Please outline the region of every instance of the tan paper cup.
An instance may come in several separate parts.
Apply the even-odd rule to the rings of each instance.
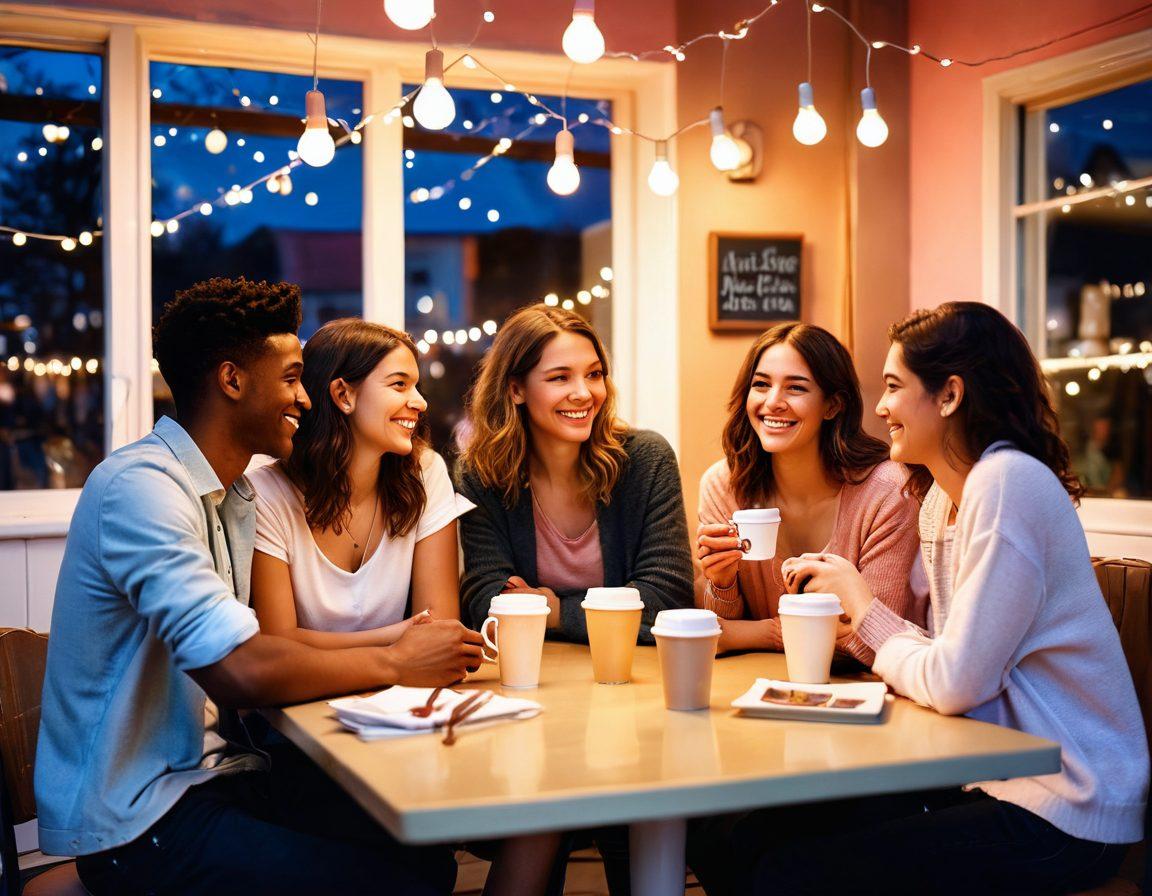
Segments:
[[[542,651],[549,612],[546,596],[537,594],[497,595],[492,599],[488,617],[481,627],[481,635],[485,645],[493,651],[493,655],[482,654],[486,662],[498,662],[500,682],[503,686],[511,688],[533,688],[539,686]]]
[[[779,615],[789,680],[795,683],[825,684],[829,682],[831,663],[835,648],[837,623],[843,611],[839,598],[835,594],[807,593],[795,595],[783,595],[780,600]]]
[[[663,682],[666,707],[671,710],[688,710],[707,709],[710,705],[712,672],[717,644],[721,631],[716,615],[712,611],[700,609],[675,609],[658,612],[652,631],[656,641]]]
[[[589,589],[581,606],[585,611],[595,682],[602,684],[621,684],[631,681],[631,668],[641,620],[643,605],[638,589],[626,587]]]
[[[761,561],[773,559],[776,552],[776,545],[781,516],[779,510],[775,508],[737,510],[733,514],[731,523],[736,527],[744,560]]]

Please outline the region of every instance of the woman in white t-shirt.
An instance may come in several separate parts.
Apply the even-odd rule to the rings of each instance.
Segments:
[[[410,337],[389,327],[356,319],[333,320],[316,332],[304,347],[303,383],[313,402],[312,410],[300,419],[291,457],[250,474],[256,491],[257,527],[252,575],[252,602],[262,630],[323,648],[393,644],[416,617],[428,610],[434,619],[459,618],[457,518],[474,506],[454,492],[444,461],[424,442],[422,417],[427,405],[418,390],[417,350]]]

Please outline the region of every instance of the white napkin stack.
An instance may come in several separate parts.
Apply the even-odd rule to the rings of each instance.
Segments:
[[[443,727],[447,724],[454,708],[476,692],[444,689],[438,696],[435,704],[438,708],[428,717],[413,716],[411,708],[423,707],[432,693],[432,689],[395,686],[367,697],[348,697],[329,701],[339,722],[365,741],[420,733]],[[506,697],[493,693],[490,699],[460,723],[460,727],[500,720],[528,719],[540,713],[542,706],[535,701]]]

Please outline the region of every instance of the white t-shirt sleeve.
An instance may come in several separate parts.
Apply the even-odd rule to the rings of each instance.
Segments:
[[[426,450],[422,459],[422,473],[426,496],[424,509],[417,524],[415,540],[418,542],[435,533],[465,513],[475,508],[473,503],[455,491],[445,463],[437,452]]]
[[[287,503],[296,499],[290,486],[281,474],[270,467],[266,467],[248,476],[256,491],[256,529],[254,549],[290,564],[292,564],[292,527],[289,521],[291,510]]]

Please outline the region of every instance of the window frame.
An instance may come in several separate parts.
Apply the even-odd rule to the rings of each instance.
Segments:
[[[1032,239],[1023,247],[1019,234],[1022,227],[1044,227],[1046,210],[1077,198],[1045,200],[1043,118],[1048,109],[1152,78],[1152,29],[1147,29],[1076,51],[986,77],[983,82],[982,268],[984,300],[1019,324],[1040,356],[1044,350],[1044,333],[1039,304],[1046,267],[1044,239]],[[1146,537],[1152,525],[1152,499],[1083,498],[1079,514],[1087,531],[1124,539]],[[1019,285],[1021,276],[1032,299],[1027,301]],[[1022,148],[1027,162],[1020,165]],[[1083,193],[1079,201],[1094,194]]]
[[[310,74],[311,46],[303,32],[216,23],[203,23],[129,13],[48,9],[17,4],[0,4],[6,42],[59,47],[72,43],[99,47],[104,57],[105,213],[105,449],[108,454],[148,433],[152,426],[151,363],[151,169],[149,64],[153,61],[245,67],[296,74]],[[675,257],[676,201],[655,196],[643,186],[650,148],[646,141],[612,136],[613,359],[622,415],[635,425],[658,430],[676,447],[679,437],[678,315],[667,311],[678,307]],[[573,67],[563,55],[478,48],[486,63],[527,91],[559,93],[610,100],[617,123],[645,133],[671,133],[676,121],[675,65],[606,58],[593,68]],[[401,125],[374,125],[374,139],[364,140],[363,273],[365,318],[404,327],[404,202]],[[321,34],[320,76],[362,81],[366,110],[385,110],[400,96],[402,85],[422,79],[426,45]],[[0,492],[0,536],[45,525],[57,532],[66,527],[80,489]],[[455,67],[448,86],[492,88],[493,80],[482,71]]]

